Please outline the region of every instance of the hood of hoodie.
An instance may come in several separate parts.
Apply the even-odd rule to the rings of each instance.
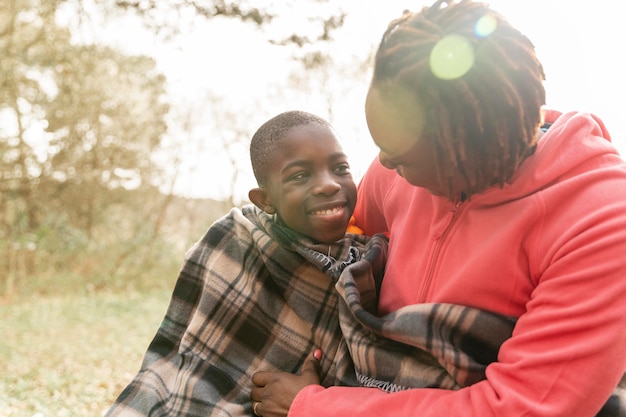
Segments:
[[[619,153],[611,142],[611,137],[604,124],[599,118],[591,114],[578,112],[562,113],[552,110],[547,110],[545,114],[545,122],[552,124],[538,141],[536,151],[522,163],[510,181],[501,188],[497,186],[471,197],[483,204],[499,204],[524,197],[537,192],[564,178],[582,173],[587,162],[591,162],[598,158],[604,158],[610,155],[619,160]]]

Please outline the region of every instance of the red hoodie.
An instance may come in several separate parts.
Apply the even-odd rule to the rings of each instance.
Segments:
[[[545,118],[552,125],[539,141],[536,152],[522,164],[508,185],[489,189],[464,202],[452,202],[409,184],[394,171],[385,169],[375,160],[359,185],[359,199],[355,213],[356,223],[367,233],[390,232],[389,257],[380,299],[380,314],[387,313],[405,305],[427,302],[441,302],[467,305],[519,318],[512,337],[502,345],[497,362],[487,367],[486,380],[461,390],[417,389],[390,394],[373,388],[358,388],[309,386],[300,392],[291,407],[289,417],[318,416],[469,417],[512,416],[594,417],[623,376],[626,363],[626,165],[610,142],[609,134],[600,120],[589,114],[573,113],[563,115],[548,111]]]

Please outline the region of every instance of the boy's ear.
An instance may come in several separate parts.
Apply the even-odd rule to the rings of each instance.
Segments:
[[[262,188],[254,188],[249,191],[248,196],[251,202],[256,206],[262,210],[269,214],[275,214],[276,210],[270,202],[268,194],[266,190]]]

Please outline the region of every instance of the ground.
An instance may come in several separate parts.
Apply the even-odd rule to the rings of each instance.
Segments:
[[[109,294],[105,293],[49,298],[24,298],[0,305],[0,417],[99,417],[103,415],[119,393],[139,369],[143,355],[165,313],[170,293],[164,290],[143,294]]]

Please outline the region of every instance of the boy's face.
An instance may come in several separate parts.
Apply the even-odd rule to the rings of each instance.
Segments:
[[[268,213],[276,213],[286,226],[319,242],[329,243],[337,241],[344,236],[350,218],[355,207],[357,191],[349,167],[346,156],[332,130],[316,122],[292,128],[282,140],[273,156],[266,187],[262,189],[255,189],[262,195],[261,200],[254,198],[253,202]]]

